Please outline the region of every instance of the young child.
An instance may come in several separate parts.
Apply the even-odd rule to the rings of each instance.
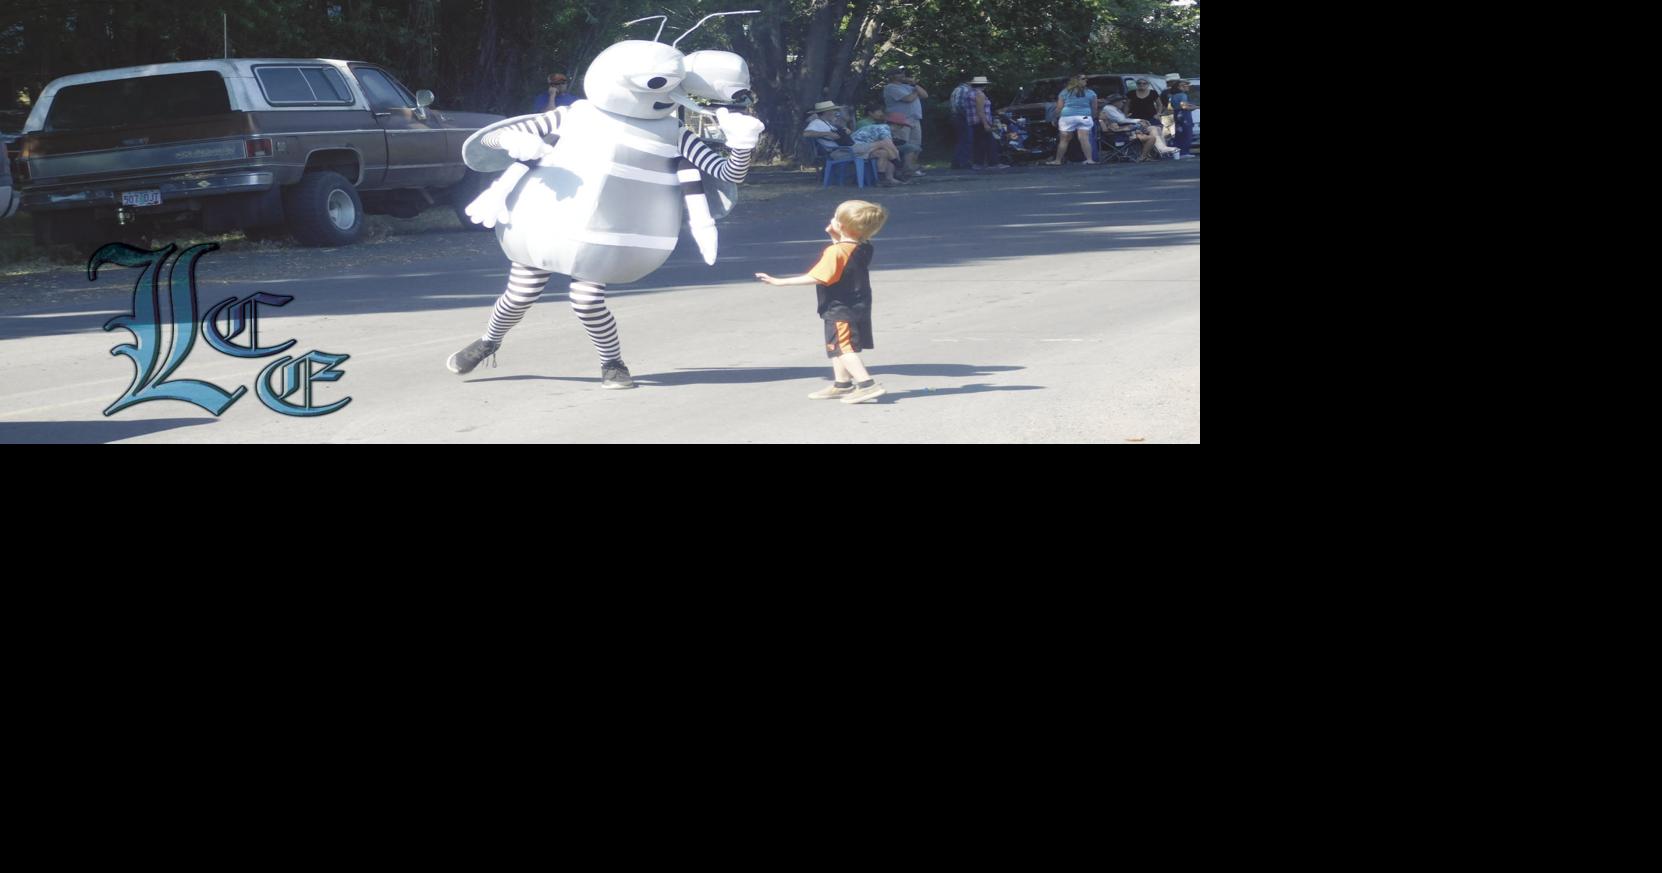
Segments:
[[[885,393],[885,389],[873,380],[857,354],[873,347],[871,320],[872,297],[868,270],[874,249],[869,240],[886,224],[887,211],[878,204],[851,199],[840,204],[826,230],[832,240],[817,264],[805,275],[780,279],[764,273],[755,274],[758,279],[773,286],[817,285],[818,313],[823,320],[826,352],[832,360],[834,384],[808,395],[810,399],[841,399],[845,404],[873,400]]]

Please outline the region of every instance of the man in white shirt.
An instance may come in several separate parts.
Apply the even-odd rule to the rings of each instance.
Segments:
[[[1177,157],[1178,150],[1167,145],[1159,129],[1142,120],[1130,118],[1124,112],[1127,98],[1123,95],[1114,95],[1108,98],[1100,114],[1105,130],[1113,132],[1124,132],[1142,143],[1141,160],[1147,160],[1150,150],[1157,150],[1161,157]]]
[[[837,119],[838,107],[832,101],[819,101],[809,115],[809,121],[803,132],[803,138],[814,142],[818,154],[827,155],[829,159],[839,159],[852,156],[852,150],[838,144],[843,137],[850,135],[850,131],[834,124]]]

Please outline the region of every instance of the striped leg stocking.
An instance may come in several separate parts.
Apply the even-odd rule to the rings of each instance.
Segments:
[[[553,273],[513,263],[507,288],[496,304],[486,333],[483,338],[494,343],[500,343],[510,329],[522,320],[526,312],[540,296]]]

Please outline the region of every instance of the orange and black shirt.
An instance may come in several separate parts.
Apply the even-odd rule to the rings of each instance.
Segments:
[[[808,273],[817,281],[818,313],[825,320],[849,320],[869,316],[872,302],[869,267],[874,251],[871,242],[843,242],[830,245],[824,252],[821,259]]]

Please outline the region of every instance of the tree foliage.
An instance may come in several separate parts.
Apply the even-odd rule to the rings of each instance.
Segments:
[[[433,89],[441,106],[514,114],[526,111],[548,72],[560,70],[578,77],[597,53],[618,39],[652,39],[659,22],[624,23],[646,15],[666,15],[664,41],[670,41],[710,13],[754,7],[757,15],[714,18],[681,44],[683,51],[728,47],[749,61],[762,116],[785,149],[793,146],[806,109],[819,100],[858,104],[877,98],[885,67],[905,63],[937,100],[967,76],[988,75],[996,103],[1009,99],[1024,80],[1070,73],[1126,70],[1199,74],[1199,9],[1158,0],[788,0],[645,2],[641,0],[175,0],[8,0],[0,10],[0,109],[23,110],[51,79],[75,72],[180,60],[221,57],[227,48],[233,57],[327,57],[372,61],[386,66],[413,88]],[[16,128],[0,118],[0,130]]]

